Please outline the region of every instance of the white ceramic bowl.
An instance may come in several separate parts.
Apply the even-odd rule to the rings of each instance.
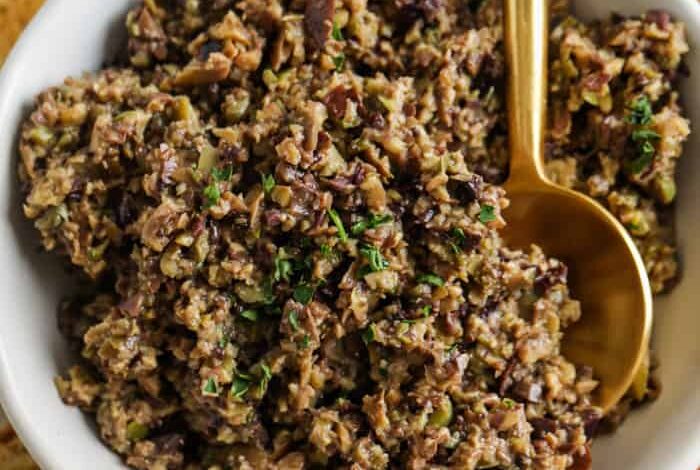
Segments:
[[[21,215],[19,193],[16,180],[17,131],[36,94],[48,86],[60,83],[65,77],[99,69],[109,54],[110,39],[121,35],[123,18],[129,2],[122,0],[50,0],[24,34],[0,74],[0,163],[0,210],[5,222],[0,224],[0,286],[0,303],[5,309],[0,322],[0,398],[10,419],[37,462],[45,469],[87,470],[91,469],[110,470],[123,468],[118,458],[100,442],[91,421],[77,409],[63,406],[51,382],[71,361],[64,341],[57,331],[55,314],[58,301],[70,287],[57,259],[51,255],[39,254],[37,234]],[[593,451],[595,470],[639,469],[692,470],[700,465],[700,344],[700,316],[697,311],[700,300],[700,211],[696,205],[700,198],[700,162],[693,157],[700,152],[699,132],[690,137],[681,166],[678,205],[679,239],[684,268],[683,280],[671,296],[657,300],[655,307],[655,342],[661,363],[660,375],[664,388],[661,398],[652,405],[634,413],[615,436],[596,440]],[[692,0],[577,0],[577,12],[584,17],[604,17],[612,11],[628,14],[638,14],[648,8],[664,7],[686,22],[693,51],[687,59],[693,75],[684,84],[684,105],[694,124],[700,122],[700,1]]]

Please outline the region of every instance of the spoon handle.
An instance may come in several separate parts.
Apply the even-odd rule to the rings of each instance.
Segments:
[[[508,93],[508,114],[510,161],[510,174],[508,184],[531,184],[544,180],[543,159],[545,122],[546,116],[547,51],[548,47],[548,0],[504,0],[505,14],[504,22],[505,30],[504,34],[506,59],[509,68]]]

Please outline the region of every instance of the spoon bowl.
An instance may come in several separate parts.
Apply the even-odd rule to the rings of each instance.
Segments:
[[[543,164],[547,71],[548,0],[504,0],[506,59],[509,67],[508,112],[510,160],[510,175],[505,187],[511,203],[503,215],[508,223],[503,233],[506,240],[512,247],[525,248],[536,243],[548,254],[564,261],[569,268],[568,279],[573,297],[581,301],[582,319],[566,330],[562,341],[562,353],[574,363],[592,366],[596,377],[600,382],[594,395],[595,403],[607,412],[620,400],[636,379],[645,384],[648,348],[652,319],[652,304],[651,291],[643,261],[633,241],[621,224],[597,202],[585,195],[554,184],[547,179]]]
[[[573,363],[591,365],[600,384],[594,395],[595,403],[606,411],[614,406],[629,388],[644,360],[651,330],[651,295],[642,260],[631,239],[615,219],[602,207],[582,194],[544,182],[538,185],[506,187],[512,204],[504,213],[508,224],[504,232],[505,239],[513,247],[526,248],[533,243],[538,245],[549,255],[560,259],[569,267],[568,282],[573,296],[581,301],[581,320],[566,329],[562,346],[562,353]]]

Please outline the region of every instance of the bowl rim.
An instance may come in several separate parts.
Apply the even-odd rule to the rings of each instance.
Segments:
[[[32,430],[29,417],[23,412],[19,403],[21,399],[19,395],[15,390],[9,373],[10,369],[3,342],[0,337],[0,403],[9,422],[27,450],[36,463],[43,469],[51,468],[55,463],[49,451],[38,437]],[[11,108],[9,104],[19,70],[18,64],[21,58],[31,46],[32,39],[43,26],[48,23],[52,15],[59,10],[62,3],[62,0],[46,0],[23,31],[4,62],[0,67],[0,122],[10,119]]]

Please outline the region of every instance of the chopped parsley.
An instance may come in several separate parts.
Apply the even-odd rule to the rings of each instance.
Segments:
[[[360,253],[365,257],[368,262],[369,269],[373,272],[381,271],[387,268],[389,264],[384,258],[378,248],[372,245],[363,245],[360,249]]]
[[[299,329],[298,316],[298,312],[294,310],[291,310],[288,315],[288,320],[290,325],[294,331],[298,331]]]
[[[270,381],[272,377],[271,369],[266,364],[262,363],[261,368],[263,375],[261,379],[261,383],[266,383]]]
[[[492,205],[484,204],[481,208],[479,215],[480,222],[485,223],[491,222],[496,220],[495,209]]]
[[[282,254],[278,254],[274,260],[274,269],[273,278],[274,282],[279,282],[282,280],[289,281],[289,278],[292,272],[292,264],[289,260],[284,258]]]
[[[231,396],[237,398],[242,398],[246,394],[250,387],[250,377],[245,374],[239,374],[235,376],[232,382],[230,393]]]
[[[222,169],[212,168],[211,174],[215,181],[227,181],[231,179],[232,173],[232,166],[228,165]]]
[[[430,314],[432,310],[432,306],[430,305],[426,305],[421,308],[422,315],[427,318]]]
[[[342,41],[344,40],[340,26],[335,22],[333,24],[332,34],[332,38],[337,41]]]
[[[333,57],[333,62],[336,71],[341,72],[344,66],[345,62],[345,53],[341,53]]]
[[[331,208],[327,210],[328,215],[335,226],[337,230],[339,238],[343,241],[347,241],[348,237],[347,233],[340,217],[336,210]]]
[[[643,142],[660,139],[660,135],[653,130],[647,129],[641,128],[643,129],[638,129],[633,131],[632,135],[632,140],[636,142]]]
[[[367,218],[355,223],[351,228],[352,235],[358,236],[362,234],[365,230],[375,228],[381,225],[391,222],[393,219],[392,215],[388,214],[382,214],[378,215],[372,214]]]
[[[263,190],[266,194],[269,194],[274,188],[276,184],[276,182],[273,176],[272,175],[268,175],[262,174],[261,179]]]
[[[334,255],[334,250],[327,244],[322,244],[320,248],[321,255],[325,258],[328,259],[333,257]]]
[[[204,189],[203,193],[205,200],[205,204],[204,204],[206,208],[213,206],[217,204],[219,200],[221,195],[220,191],[216,182],[213,182]]]
[[[274,302],[276,297],[274,292],[273,285],[273,281],[272,277],[267,277],[263,282],[262,288],[263,294],[263,303],[266,305],[270,305]]]
[[[625,163],[625,169],[630,173],[637,174],[645,170],[652,163],[656,151],[653,142],[661,138],[658,133],[646,127],[651,122],[652,114],[651,105],[646,97],[641,97],[634,103],[628,116],[627,121],[637,126],[631,133],[631,139],[636,145],[637,149],[637,153],[636,157]]]
[[[302,349],[306,349],[309,347],[310,343],[310,337],[307,333],[303,338],[301,342],[301,347]]]
[[[440,287],[444,285],[444,280],[436,274],[430,273],[428,274],[424,274],[417,276],[416,281],[420,283],[428,284],[436,287]]]
[[[503,401],[504,406],[508,409],[512,409],[515,407],[516,403],[515,401],[509,398],[504,398]]]
[[[217,380],[213,377],[210,377],[206,382],[203,388],[203,391],[205,395],[215,396],[219,394],[219,389]]]
[[[259,315],[257,311],[248,309],[241,312],[240,316],[250,321],[255,322],[258,320]]]
[[[462,228],[456,227],[451,230],[451,240],[449,244],[452,251],[456,254],[462,251],[462,249],[466,241],[466,237]]]
[[[633,174],[637,174],[640,173],[652,163],[653,159],[653,151],[651,154],[646,151],[645,150],[642,154],[633,160],[627,162],[625,166],[628,171]]]
[[[376,340],[376,325],[372,322],[362,333],[361,335],[363,340],[367,345]]]
[[[634,101],[629,108],[629,112],[626,118],[627,122],[631,124],[646,126],[651,122],[653,112],[652,109],[651,104],[647,96],[643,95]]]
[[[306,283],[302,283],[295,288],[293,292],[293,296],[294,300],[306,306],[311,300],[315,292],[315,288],[313,286]]]

